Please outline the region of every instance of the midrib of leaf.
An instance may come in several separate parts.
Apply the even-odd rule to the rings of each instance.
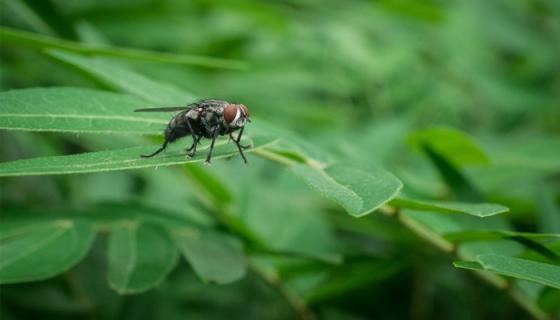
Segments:
[[[137,258],[136,234],[137,229],[136,227],[126,227],[130,229],[130,232],[128,232],[129,236],[127,238],[129,241],[129,245],[131,253],[130,261],[129,262],[126,269],[125,283],[125,287],[128,287],[130,282],[131,277],[133,272],[134,271]]]
[[[50,236],[43,241],[38,243],[34,246],[30,246],[25,250],[20,253],[8,258],[4,257],[0,263],[0,268],[4,268],[10,265],[20,259],[30,255],[35,252],[49,244],[51,242],[56,240],[66,232],[72,228],[72,226],[67,226],[64,224],[60,225],[60,229],[57,229],[57,232],[53,232]],[[69,221],[67,222],[73,225],[73,222]]]
[[[3,113],[5,114],[0,114],[0,117],[7,117],[38,118],[40,119],[43,118],[47,119],[52,118],[69,118],[89,120],[118,120],[134,122],[143,122],[153,124],[166,124],[169,122],[163,120],[144,118],[138,117],[116,116],[91,115],[69,114],[7,114]]]
[[[326,173],[324,169],[316,169],[314,170],[318,170],[320,174],[328,180],[339,186],[344,190],[348,192],[354,199],[358,201],[359,205],[359,210],[360,212],[363,208],[363,199],[356,193],[345,185],[341,184],[329,175]]]

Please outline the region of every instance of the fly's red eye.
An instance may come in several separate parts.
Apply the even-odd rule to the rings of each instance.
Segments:
[[[231,124],[235,119],[237,115],[238,109],[238,107],[237,106],[233,104],[228,104],[224,109],[224,121],[225,119],[226,123]]]
[[[250,116],[248,109],[244,104],[241,104],[239,105],[243,111],[244,114],[246,118],[249,118]]]

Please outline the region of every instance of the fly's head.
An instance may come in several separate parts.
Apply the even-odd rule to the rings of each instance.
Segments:
[[[233,129],[238,129],[244,127],[246,122],[251,122],[250,117],[248,109],[244,104],[227,104],[224,109],[224,120],[227,126]]]

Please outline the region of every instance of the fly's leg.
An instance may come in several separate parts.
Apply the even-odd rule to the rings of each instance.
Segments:
[[[196,148],[201,138],[201,136],[194,136],[193,134],[193,141],[192,145],[188,148],[186,149],[187,153],[187,157],[192,158],[196,153]]]
[[[168,140],[166,139],[161,147],[157,150],[151,154],[147,155],[142,155],[139,157],[144,158],[150,158],[158,154],[164,150],[167,146],[168,142]]]
[[[195,134],[188,118],[186,118],[186,122],[192,137],[193,141],[192,145],[187,150],[186,148],[187,153],[187,157],[191,158],[192,157],[194,156],[196,152],[196,148],[201,137],[195,135]]]
[[[209,165],[211,163],[211,159],[214,146],[216,138],[217,138],[218,130],[218,126],[217,126],[213,128],[212,133],[212,139],[209,152],[206,159],[205,164]]]
[[[234,139],[233,135],[230,132],[230,138],[235,142],[238,147],[238,148],[247,149],[251,147],[250,145],[244,145],[240,144],[240,141],[243,133],[244,127],[241,127],[240,131],[237,137],[237,139]]]
[[[234,139],[232,133],[230,133],[230,137],[235,143],[242,157],[245,164],[249,163],[248,162],[243,152],[243,149],[250,147],[248,146],[242,146],[239,142],[241,138],[243,131],[243,127],[242,127],[238,137],[236,138],[238,139]]]

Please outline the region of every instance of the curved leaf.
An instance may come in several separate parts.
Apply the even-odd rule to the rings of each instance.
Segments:
[[[402,187],[402,183],[394,176],[390,173],[382,169],[377,168],[368,171],[364,171],[344,165],[336,164],[325,169],[314,168],[306,165],[297,164],[290,168],[307,183],[312,188],[318,192],[323,196],[343,206],[350,215],[357,217],[367,215],[398,195]]]
[[[130,222],[113,229],[109,238],[108,258],[109,262],[108,280],[111,287],[122,294],[139,293],[150,289],[158,285],[169,274],[177,259],[177,250],[171,238],[165,230],[154,225]]]
[[[245,256],[239,243],[230,237],[213,231],[200,229],[183,228],[173,230],[173,234],[177,245],[182,253],[189,262],[199,277],[205,281],[210,282],[215,282],[221,284],[230,283],[243,277],[246,270],[246,263]]]
[[[94,238],[94,233],[89,223],[64,219],[45,222],[13,221],[5,222],[1,225],[0,241],[0,283],[16,283],[40,280],[52,277],[69,269],[81,260],[87,253]]]

